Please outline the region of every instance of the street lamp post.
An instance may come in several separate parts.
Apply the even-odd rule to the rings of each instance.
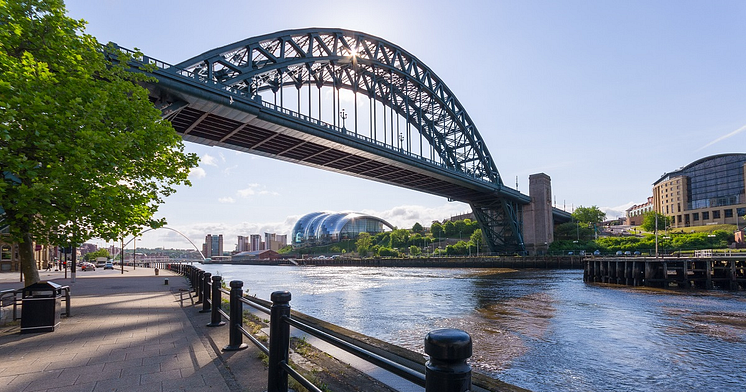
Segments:
[[[339,114],[339,115],[342,120],[342,129],[345,130],[346,130],[345,124],[345,120],[349,117],[348,116],[345,112],[345,109],[342,109]]]

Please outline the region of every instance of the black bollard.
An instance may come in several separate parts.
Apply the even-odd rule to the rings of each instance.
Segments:
[[[222,305],[221,298],[222,300],[221,291],[220,292],[222,277],[220,276],[212,276],[212,280],[211,313],[211,322],[206,327],[215,327],[225,325],[225,322],[221,320],[221,315],[219,311]]]
[[[240,330],[243,324],[243,317],[242,302],[240,301],[243,291],[242,289],[243,285],[243,281],[231,281],[230,284],[231,289],[230,294],[230,317],[229,340],[229,345],[223,348],[224,351],[235,351],[244,349],[249,346],[241,341],[243,336]]]
[[[467,392],[471,390],[471,367],[466,361],[472,354],[472,342],[468,333],[457,329],[440,329],[429,332],[425,339],[425,352],[430,358],[426,365],[426,392]]]
[[[196,278],[194,284],[194,288],[197,299],[196,304],[200,304],[203,303],[204,297],[203,289],[204,271],[202,270],[195,269],[196,273],[195,276]]]
[[[270,334],[269,355],[268,378],[268,388],[267,392],[288,392],[288,376],[286,371],[281,367],[281,363],[288,363],[290,335],[289,330],[289,324],[283,321],[283,317],[290,317],[290,307],[291,293],[287,291],[276,291],[271,294],[272,305],[270,311]]]
[[[211,311],[210,290],[211,273],[205,271],[203,275],[204,276],[202,286],[203,303],[203,307],[200,313],[206,313]]]

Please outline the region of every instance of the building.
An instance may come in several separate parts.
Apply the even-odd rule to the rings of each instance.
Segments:
[[[244,263],[261,260],[270,260],[274,261],[279,259],[279,254],[272,250],[259,250],[257,251],[253,251],[243,252],[233,255],[231,259],[232,263]]]
[[[210,258],[214,256],[223,256],[223,236],[222,234],[215,236],[208,234],[205,238],[205,242],[203,245],[203,254],[205,258]]]
[[[264,236],[265,238],[263,246],[263,250],[269,250],[278,251],[282,248],[287,246],[287,235],[278,235],[274,233],[265,233]]]
[[[261,235],[256,234],[252,234],[251,236],[250,234],[250,247],[249,251],[255,251],[264,250],[264,246]]]
[[[251,249],[250,245],[249,237],[243,236],[238,236],[236,251],[238,253],[248,251],[252,250]]]
[[[291,246],[296,247],[322,245],[341,241],[347,239],[355,239],[360,233],[365,232],[372,234],[383,232],[385,227],[393,231],[394,227],[387,222],[379,218],[368,215],[356,213],[340,213],[314,212],[301,217],[294,226],[291,236]]]
[[[746,174],[746,153],[715,155],[698,160],[673,172],[665,174],[653,184],[653,199],[655,211],[670,217],[670,228],[679,228],[717,224],[739,224],[738,218],[746,214],[746,185],[744,181]]]
[[[647,202],[639,205],[634,205],[626,210],[626,224],[633,226],[638,226],[642,224],[644,219],[645,214],[654,210],[653,197],[648,197]]]

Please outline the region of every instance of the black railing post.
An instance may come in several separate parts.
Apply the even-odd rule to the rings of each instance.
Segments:
[[[283,317],[290,317],[290,307],[291,293],[287,291],[276,291],[271,294],[272,305],[270,311],[270,331],[269,354],[268,379],[268,388],[267,392],[288,392],[288,377],[287,373],[281,366],[282,362],[287,363],[289,356],[288,352],[290,339],[289,324],[283,322]]]
[[[222,306],[221,284],[222,278],[221,276],[212,276],[211,314],[211,322],[206,327],[215,327],[225,325],[225,322],[221,320],[221,315],[219,311]]]
[[[229,340],[229,345],[223,348],[224,351],[235,351],[247,348],[248,344],[242,343],[242,335],[241,330],[243,323],[243,312],[241,298],[243,291],[242,289],[243,285],[243,281],[231,281],[230,284],[231,289],[230,294],[230,317]]]
[[[203,302],[204,297],[202,287],[203,289],[203,277],[204,271],[195,268],[195,279],[193,283],[193,287],[195,291],[197,298],[196,304],[204,303]]]
[[[472,354],[472,342],[468,333],[457,329],[440,329],[429,332],[425,339],[425,352],[430,358],[426,365],[426,381],[425,392],[466,392],[471,390],[471,367],[466,361]]]
[[[210,312],[211,305],[210,286],[211,278],[212,274],[208,272],[204,272],[203,276],[204,276],[202,284],[203,306],[202,310],[200,310],[200,313],[205,313]]]

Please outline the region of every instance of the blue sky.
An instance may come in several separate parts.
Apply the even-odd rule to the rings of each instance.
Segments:
[[[209,50],[251,37],[287,29],[314,27],[336,27],[362,31],[390,41],[415,55],[443,79],[466,109],[485,140],[505,183],[527,193],[528,175],[542,171],[552,177],[553,193],[559,207],[599,206],[611,217],[621,216],[629,205],[644,202],[651,193],[652,183],[664,174],[705,156],[744,151],[746,137],[746,2],[738,1],[338,1],[218,1],[67,0],[69,16],[88,21],[87,31],[102,42],[111,41],[169,63],[177,63]],[[468,205],[373,182],[219,148],[187,144],[187,149],[203,158],[199,169],[193,173],[193,185],[168,198],[158,214],[199,245],[207,234],[225,234],[226,251],[234,249],[236,236],[264,232],[288,233],[297,218],[312,211],[358,211],[377,215],[402,228],[469,211]],[[146,233],[139,242],[146,246],[185,247],[189,244],[167,229]]]

